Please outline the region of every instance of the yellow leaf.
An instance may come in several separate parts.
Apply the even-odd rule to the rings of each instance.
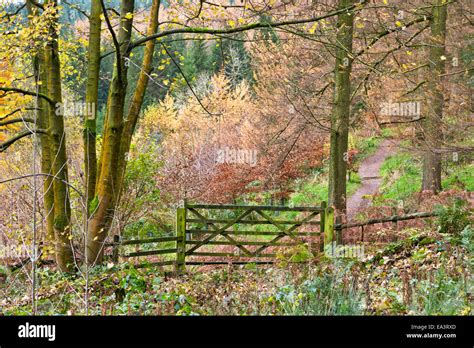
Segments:
[[[133,17],[133,13],[129,12],[125,15],[126,20],[127,19],[132,19]]]
[[[395,23],[397,27],[403,26],[401,25],[403,24],[399,21],[396,21],[396,23]]]
[[[229,20],[228,23],[230,27],[234,27],[235,25],[235,21],[231,20]]]

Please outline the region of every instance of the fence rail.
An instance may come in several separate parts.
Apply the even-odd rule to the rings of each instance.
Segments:
[[[295,247],[299,245],[312,246],[314,237],[319,237],[318,243],[320,252],[324,250],[324,245],[331,245],[335,238],[338,244],[342,244],[342,230],[357,227],[362,227],[362,242],[364,227],[373,224],[402,221],[436,216],[435,212],[425,212],[371,219],[363,222],[357,222],[341,224],[339,218],[334,219],[334,210],[323,201],[319,207],[248,206],[234,205],[187,204],[182,208],[177,208],[176,219],[176,235],[153,238],[126,240],[121,241],[118,236],[114,236],[114,242],[107,245],[113,246],[112,257],[115,263],[120,257],[127,258],[166,255],[175,255],[172,260],[163,260],[145,264],[151,266],[163,266],[172,265],[180,272],[184,271],[186,265],[203,265],[246,264],[250,263],[259,264],[270,264],[277,255],[276,248],[289,247]],[[174,242],[174,247],[169,245],[151,250],[137,250],[120,255],[119,249],[126,246],[167,243]],[[278,219],[273,216],[276,212],[282,212],[297,213],[290,219]],[[319,226],[318,231],[313,228],[309,231],[298,231],[304,225],[312,227]],[[264,231],[259,230],[262,225],[267,225]],[[216,245],[223,247],[215,250]],[[252,225],[256,230],[251,230]],[[225,216],[215,216],[220,214]]]
[[[361,241],[364,241],[364,227],[375,224],[393,222],[395,229],[397,226],[397,222],[422,218],[426,218],[438,216],[436,212],[420,212],[416,213],[402,215],[394,215],[387,217],[370,219],[363,222],[346,223],[346,224],[337,223],[333,226],[336,234],[336,239],[338,244],[342,244],[342,230],[351,228],[360,227],[361,229]]]
[[[163,237],[128,240],[120,240],[119,236],[114,236],[114,243],[107,244],[113,248],[112,255],[114,262],[118,261],[119,257],[127,258],[166,255],[175,254],[174,260],[164,260],[147,264],[156,266],[174,265],[178,271],[184,271],[186,265],[212,265],[232,263],[237,264],[244,264],[248,263],[263,264],[273,263],[276,256],[275,249],[280,248],[311,244],[311,238],[319,237],[324,240],[329,241],[324,235],[332,236],[332,225],[327,223],[332,221],[333,208],[328,208],[323,201],[319,207],[299,207],[255,205],[250,206],[238,205],[187,204],[182,208],[178,208],[176,214],[176,235]],[[138,250],[120,253],[119,249],[125,246],[140,246],[153,243],[158,244],[157,248],[152,250]],[[176,247],[159,247],[159,243],[174,242]],[[299,230],[304,226],[309,226],[307,231]],[[323,249],[322,241],[319,241],[320,249]],[[288,213],[292,214],[289,216],[280,216]]]

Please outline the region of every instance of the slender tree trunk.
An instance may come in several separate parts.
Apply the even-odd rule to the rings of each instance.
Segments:
[[[328,197],[329,204],[333,206],[339,214],[345,214],[346,208],[346,183],[348,152],[348,139],[350,108],[350,97],[351,87],[350,80],[352,61],[353,18],[353,12],[344,12],[338,16],[338,22],[336,58],[334,92],[331,120],[330,149],[329,178]],[[339,0],[339,9],[352,5],[355,0]]]
[[[113,218],[119,187],[117,179],[118,177],[118,164],[123,124],[124,106],[127,83],[127,67],[125,63],[128,53],[128,48],[131,36],[133,18],[128,18],[127,13],[134,13],[134,0],[122,0],[121,7],[121,24],[119,28],[118,39],[120,46],[120,50],[119,59],[116,58],[113,76],[111,81],[107,104],[105,130],[100,162],[101,166],[96,191],[96,204],[93,204],[94,207],[88,227],[86,246],[86,258],[88,265],[92,266],[102,261],[103,255],[103,245]]]
[[[442,142],[443,137],[442,126],[442,119],[444,100],[442,81],[442,75],[445,71],[445,42],[446,34],[447,4],[445,0],[435,0],[434,4],[432,17],[430,22],[431,26],[431,30],[429,60],[429,69],[427,79],[427,91],[426,116],[422,124],[423,129],[422,136],[424,143],[425,149],[423,165],[423,174],[422,189],[433,191],[435,194],[441,190],[441,156],[439,152]]]
[[[70,241],[71,237],[70,218],[71,213],[70,208],[70,202],[66,183],[68,180],[66,146],[66,135],[64,129],[64,120],[62,115],[58,116],[53,108],[49,106],[49,121],[52,169],[52,174],[57,178],[53,181],[54,203],[54,217],[55,251],[57,264],[62,271],[68,271],[72,269],[73,265],[73,258],[72,249]],[[48,82],[48,96],[57,103],[62,103],[61,86],[60,66],[58,44],[58,37],[56,27],[57,22],[52,22],[49,36],[53,38],[47,42],[46,49],[45,60],[47,68]],[[51,1],[52,4],[57,7],[57,1]]]
[[[121,139],[118,176],[119,192],[121,192],[126,167],[127,153],[129,151],[133,134],[135,130],[138,119],[143,102],[150,74],[152,70],[152,64],[155,47],[155,40],[151,40],[146,43],[141,71],[138,80],[137,85],[132,98],[128,114],[124,124],[123,134]],[[148,26],[147,35],[152,35],[156,33],[158,28],[158,23],[160,0],[153,0],[152,6],[150,12],[150,16]]]
[[[85,116],[84,133],[84,163],[86,183],[87,206],[94,199],[97,176],[96,134],[96,117],[98,101],[99,72],[100,70],[100,52],[101,30],[101,5],[100,0],[91,0],[91,11],[89,19],[90,26],[89,31],[88,64],[88,71],[86,93],[86,100],[87,110],[93,110],[92,114]]]
[[[52,253],[52,248],[50,251],[50,245],[54,243],[55,238],[54,229],[54,205],[53,178],[47,175],[44,180],[44,208],[46,223],[46,236],[45,251]],[[51,174],[51,149],[49,137],[48,135],[40,135],[41,159],[41,173]],[[39,92],[48,95],[47,84],[47,77],[45,57],[45,52],[41,51],[38,55],[39,74],[41,83],[39,88]],[[38,105],[39,107],[38,128],[43,129],[49,129],[49,103],[40,98],[39,97]]]
[[[43,255],[54,254],[54,244],[55,240],[54,225],[54,203],[53,180],[50,176],[45,176],[43,183],[43,198],[44,212],[46,224],[46,233],[42,251]],[[47,84],[47,74],[44,48],[35,55],[35,64],[34,68],[36,77],[40,84],[38,88],[40,94],[48,95]],[[39,134],[39,139],[41,155],[41,172],[47,174],[51,174],[51,150],[49,136],[45,134]],[[42,98],[38,98],[38,109],[37,128],[45,130],[49,128],[49,103]],[[29,15],[34,16],[38,15],[37,10],[32,3],[28,0],[27,5]]]

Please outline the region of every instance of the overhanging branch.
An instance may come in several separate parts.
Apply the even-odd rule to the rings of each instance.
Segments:
[[[280,22],[259,22],[233,28],[224,29],[202,28],[190,28],[192,27],[179,28],[166,31],[162,31],[153,35],[141,38],[130,44],[129,51],[139,46],[148,41],[175,34],[185,33],[194,34],[232,34],[256,29],[267,28],[275,28],[290,25],[302,24],[315,22],[338,15],[338,14],[353,10],[358,7],[365,4],[368,0],[364,0],[359,3],[334,11],[328,13],[324,15],[311,18],[289,20]]]
[[[0,87],[0,91],[6,92],[7,93],[11,92],[12,93],[17,93],[36,97],[37,96],[44,99],[51,105],[55,108],[56,102],[46,95],[45,94],[21,89],[12,87]]]
[[[4,142],[0,143],[0,153],[5,151],[13,144],[17,141],[21,139],[35,133],[28,130],[27,130],[17,134],[13,137],[9,139]],[[36,132],[37,133],[43,134],[47,134],[47,130],[41,129],[37,129]]]

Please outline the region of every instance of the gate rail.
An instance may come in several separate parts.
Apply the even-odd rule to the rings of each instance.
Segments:
[[[174,265],[179,272],[185,271],[185,265],[220,264],[244,264],[248,263],[261,264],[273,263],[272,259],[277,256],[273,251],[268,252],[268,248],[297,246],[309,242],[302,237],[324,236],[319,244],[321,252],[325,243],[331,243],[334,235],[334,212],[331,207],[327,207],[326,202],[322,202],[320,207],[300,207],[241,205],[186,204],[181,208],[177,208],[176,219],[176,236],[120,241],[119,236],[114,236],[114,242],[110,244],[113,248],[112,257],[114,263],[118,261],[119,256],[126,258],[158,255],[175,254],[175,259],[149,263],[157,266]],[[140,245],[152,243],[160,244],[166,242],[176,242],[175,247],[152,250],[140,250],[119,255],[119,248],[128,245]],[[272,217],[270,213],[289,212],[306,213],[306,216],[289,219]],[[201,250],[206,246],[232,246],[237,249],[238,254],[225,251],[213,251]],[[238,225],[253,227],[258,226],[273,226],[274,231],[265,230],[237,229]],[[227,218],[206,217],[202,209],[208,213],[223,212],[234,216]],[[237,240],[243,236],[271,236],[270,240]],[[304,225],[318,227],[318,231],[299,232],[298,229]],[[220,260],[208,260],[215,257],[237,259],[232,261]],[[312,220],[317,216],[321,217],[316,221]],[[208,259],[200,260],[203,256]],[[257,258],[262,260],[252,260]]]
[[[395,225],[399,221],[433,217],[438,214],[431,212],[425,212],[371,219],[363,222],[340,224],[338,218],[334,221],[334,209],[326,206],[326,202],[322,202],[320,207],[251,206],[233,205],[187,204],[176,211],[176,235],[162,237],[121,241],[116,234],[112,243],[106,245],[112,247],[112,261],[118,262],[119,257],[126,258],[161,255],[175,255],[172,259],[149,263],[148,266],[162,266],[173,265],[179,273],[185,270],[186,265],[197,265],[254,264],[267,264],[274,263],[275,253],[264,253],[269,247],[289,247],[307,243],[297,237],[304,237],[323,236],[319,243],[320,251],[324,251],[324,245],[331,245],[335,238],[338,244],[342,244],[342,230],[357,227],[362,227],[362,242],[363,240],[363,227],[374,224],[391,222]],[[119,255],[119,249],[124,246],[131,245],[159,244],[174,241],[175,246],[152,250],[140,250]],[[224,210],[230,211],[241,210],[235,217],[223,219],[209,218],[204,216],[198,209],[204,209],[209,211]],[[301,219],[285,220],[273,218],[264,211],[310,213]],[[256,226],[261,225],[270,225],[276,227],[277,231],[227,230],[237,224]],[[235,246],[240,253],[208,251],[197,251],[203,246]],[[252,241],[248,240],[236,240],[237,236],[274,236],[271,240]],[[301,232],[295,231],[303,225],[319,226],[319,231]],[[196,260],[194,257],[221,258],[225,260]],[[196,228],[196,224],[203,224],[206,228]],[[254,213],[261,219],[249,218]],[[193,236],[202,236],[204,239],[193,239]],[[320,219],[316,221],[311,220],[319,215]],[[219,236],[226,240],[215,240]],[[284,238],[291,239],[288,241],[280,241]],[[255,247],[254,251],[249,249]]]

